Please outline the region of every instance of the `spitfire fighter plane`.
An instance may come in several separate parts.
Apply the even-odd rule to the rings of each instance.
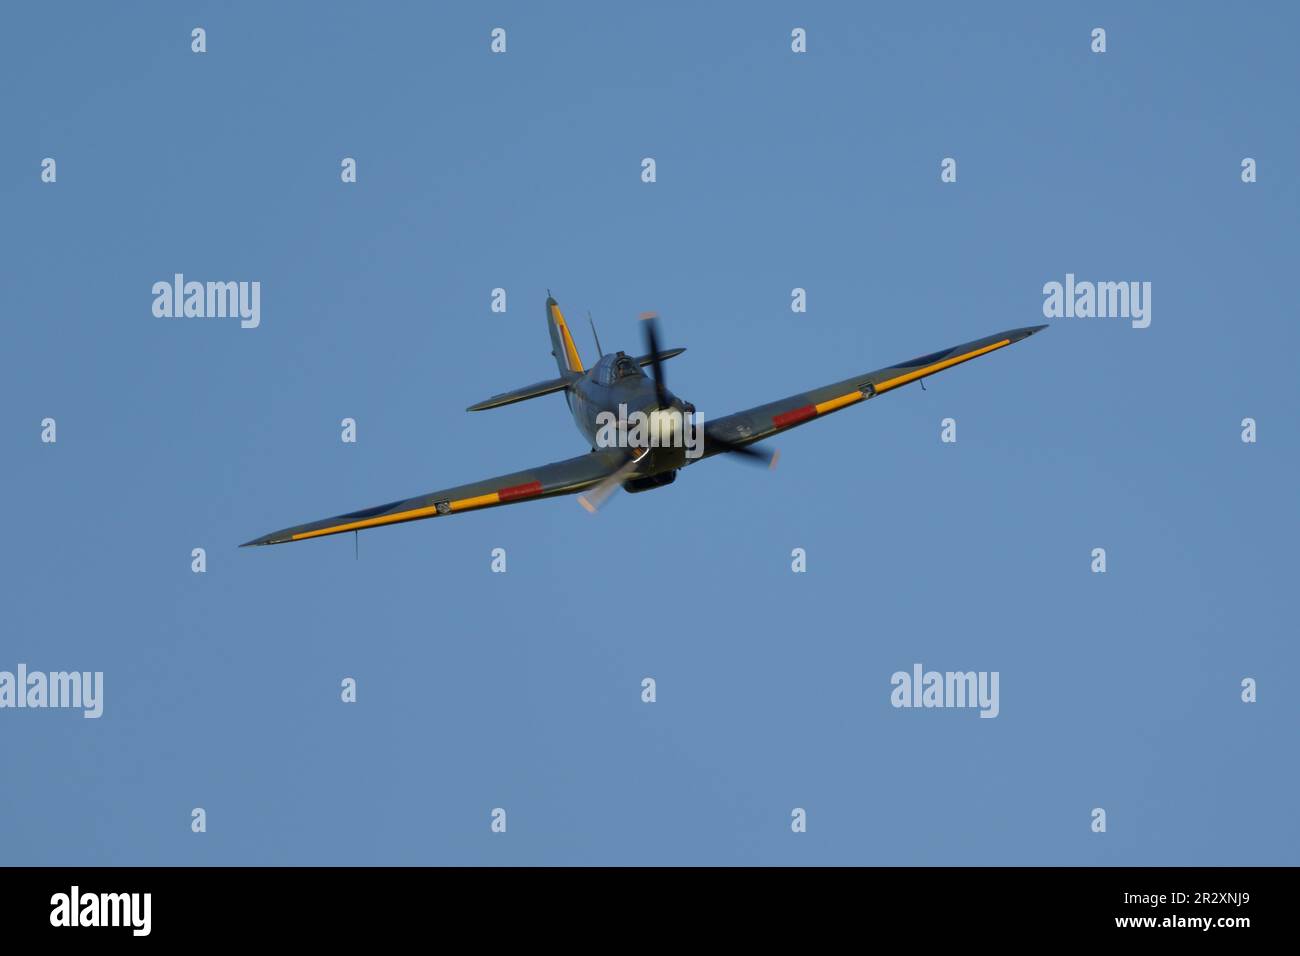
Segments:
[[[554,393],[562,393],[578,428],[593,450],[563,461],[286,528],[246,542],[244,546],[278,544],[574,493],[591,512],[619,487],[637,493],[671,484],[682,467],[722,454],[771,466],[776,455],[757,442],[1023,340],[1047,326],[1039,325],[1005,331],[705,422],[701,439],[691,456],[682,442],[657,442],[666,421],[695,415],[695,408],[667,390],[662,363],[686,351],[680,347],[661,351],[654,314],[642,315],[646,352],[636,358],[621,352],[604,354],[595,335],[599,359],[589,368],[584,365],[569,327],[555,299],[547,295],[546,320],[559,376],[494,396],[468,407],[468,412],[492,409]],[[639,413],[650,421],[649,438],[611,446],[600,440],[602,422],[630,413]]]

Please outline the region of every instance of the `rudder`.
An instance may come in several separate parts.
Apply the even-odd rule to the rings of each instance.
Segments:
[[[570,330],[555,299],[549,295],[546,302],[547,322],[552,343],[552,353],[555,358],[561,376],[574,375],[581,375],[585,370]]]

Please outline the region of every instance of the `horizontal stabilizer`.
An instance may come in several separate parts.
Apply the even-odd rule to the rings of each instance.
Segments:
[[[686,352],[686,348],[672,348],[674,349],[663,350],[659,352],[659,361],[665,361]],[[644,367],[651,364],[653,357],[650,353],[637,358],[635,360],[639,366]]]
[[[469,406],[466,411],[479,411],[504,406],[564,390],[570,382],[575,380],[579,376],[569,376],[543,381],[499,394]]]

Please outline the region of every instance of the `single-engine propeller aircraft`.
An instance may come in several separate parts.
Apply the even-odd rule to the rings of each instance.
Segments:
[[[547,295],[546,315],[558,377],[505,392],[469,406],[468,411],[479,411],[562,392],[579,431],[593,448],[589,453],[551,464],[283,529],[246,542],[244,546],[278,544],[561,495],[579,494],[582,505],[592,512],[619,486],[632,493],[669,485],[682,467],[722,453],[771,467],[776,455],[756,442],[1023,340],[1046,326],[1040,325],[1009,330],[705,422],[692,457],[682,441],[662,443],[656,440],[664,430],[665,416],[694,416],[695,407],[674,395],[666,386],[662,363],[686,350],[660,348],[656,317],[651,312],[641,316],[646,352],[638,357],[602,351],[592,323],[599,359],[589,368],[585,368],[568,325],[555,299]],[[603,424],[621,412],[638,413],[650,422],[649,436],[611,445],[598,439]],[[652,378],[642,370],[649,365]]]

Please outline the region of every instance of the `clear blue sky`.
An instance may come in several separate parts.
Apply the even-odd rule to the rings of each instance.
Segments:
[[[1297,433],[1295,6],[1102,5],[618,4],[252,4],[13,5],[0,28],[4,487],[2,668],[103,670],[105,714],[0,710],[0,861],[33,864],[547,863],[1297,864],[1295,560]],[[1153,282],[1152,325],[1062,318],[1033,340],[784,436],[775,474],[715,459],[655,493],[619,497],[594,519],[568,498],[363,533],[294,545],[238,551],[236,543],[293,524],[582,453],[560,397],[470,416],[468,403],[554,374],[542,305],[551,288],[592,352],[581,316],[591,308],[607,348],[637,348],[636,313],[662,313],[672,388],[712,417],[1004,329],[1042,322],[1043,283],[1078,278]],[[889,677],[912,666],[1001,672],[1001,715],[892,709]],[[262,324],[154,318],[150,286],[178,271],[193,279],[261,281]],[[508,54],[488,53],[492,27],[508,29]],[[340,183],[341,157],[358,159],[359,183]],[[793,26],[808,28],[808,54],[789,52]],[[491,808],[507,808],[508,833],[489,833]],[[358,420],[359,443],[339,442],[341,418]],[[958,159],[958,183],[939,183],[943,157]],[[360,683],[355,706],[338,700],[345,675]],[[190,573],[191,548],[207,548],[208,573]],[[1089,573],[1092,548],[1107,548],[1108,573]],[[508,573],[489,572],[492,548],[508,549]],[[190,53],[192,27],[207,28],[208,53]],[[808,833],[790,833],[791,808],[808,810]],[[1091,808],[1107,809],[1108,833],[1089,832]],[[488,311],[495,286],[508,289],[508,313]],[[808,289],[808,313],[789,311],[793,287]],[[1108,30],[1108,53],[1089,52],[1094,26]],[[943,417],[958,420],[957,444],[939,442]],[[39,442],[44,417],[58,420],[57,445]],[[58,160],[57,184],[38,181],[45,156]],[[790,573],[792,548],[807,549],[808,573]],[[658,160],[658,183],[639,181],[644,156]],[[1259,680],[1259,703],[1238,698],[1246,676]],[[190,808],[202,806],[209,832],[190,833]],[[658,703],[640,702],[644,676],[658,680]],[[1258,420],[1258,444],[1239,440],[1245,416]],[[1239,181],[1245,156],[1258,160],[1259,182]]]

